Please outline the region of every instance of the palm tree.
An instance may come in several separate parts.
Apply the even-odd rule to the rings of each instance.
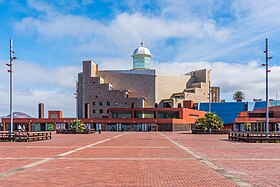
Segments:
[[[222,130],[220,129],[223,128],[223,122],[221,118],[216,114],[214,113],[208,112],[208,113],[204,115],[206,116],[202,118],[198,118],[196,121],[196,128],[198,129],[209,130],[210,133],[212,129]]]
[[[83,121],[79,120],[77,122],[78,126],[76,128],[76,120],[74,120],[70,125],[70,129],[75,130],[77,132],[83,132],[85,129],[85,125],[81,122]]]
[[[233,100],[237,102],[242,102],[245,98],[245,94],[241,91],[236,91],[233,95]]]

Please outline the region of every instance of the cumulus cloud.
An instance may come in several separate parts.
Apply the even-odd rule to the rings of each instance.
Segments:
[[[14,111],[25,111],[34,116],[36,116],[37,112],[37,103],[42,102],[46,104],[46,109],[50,109],[63,110],[66,116],[74,116],[75,112],[75,101],[74,97],[75,87],[75,83],[77,79],[77,73],[81,71],[80,67],[70,66],[47,68],[38,64],[22,61],[15,61],[13,68],[13,89]],[[9,110],[9,76],[8,72],[6,73],[0,73],[0,80],[1,83],[0,88],[0,97],[2,100],[0,108],[0,116],[6,115]],[[0,61],[0,68],[3,70],[8,69],[5,66],[6,61]]]
[[[216,24],[215,20],[210,18],[206,19],[199,19],[194,17],[193,19],[172,19],[162,16],[145,15],[138,12],[130,13],[125,12],[117,14],[113,19],[107,22],[103,22],[97,19],[91,18],[84,15],[62,14],[45,4],[41,3],[35,3],[34,1],[30,1],[33,8],[42,12],[44,16],[38,17],[25,17],[14,25],[15,31],[20,34],[21,33],[28,35],[33,34],[41,40],[69,37],[77,39],[78,43],[77,50],[91,52],[95,54],[102,53],[106,48],[106,53],[110,55],[116,55],[116,48],[124,54],[128,49],[132,49],[143,40],[151,46],[156,48],[156,44],[167,39],[185,40],[188,38],[199,40],[209,39],[217,41],[223,41],[228,38],[231,32],[231,29],[225,28]]]

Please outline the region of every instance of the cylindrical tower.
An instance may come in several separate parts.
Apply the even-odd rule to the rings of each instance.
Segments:
[[[141,46],[139,48],[135,49],[132,55],[133,61],[133,69],[149,69],[151,68],[150,64],[150,60],[152,56],[148,48],[144,47],[143,48],[143,43],[141,43]]]

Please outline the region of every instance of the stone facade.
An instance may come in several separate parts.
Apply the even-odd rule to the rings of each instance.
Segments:
[[[210,75],[210,71],[206,69],[201,70],[193,71],[184,75],[189,79],[186,79],[184,87],[181,84],[181,91],[172,92],[172,95],[168,98],[167,96],[165,100],[163,97],[160,103],[160,107],[169,107],[173,108],[178,107],[182,107],[183,105],[183,101],[187,100],[191,100],[194,102],[207,102],[209,98],[209,91]],[[179,79],[178,75],[177,78],[179,84],[183,79]],[[173,87],[173,84],[177,84],[175,83],[170,83],[170,86]],[[180,88],[178,87],[177,91]]]
[[[129,79],[126,80],[124,76],[117,76],[117,74],[115,78],[109,74],[104,74],[98,71],[98,65],[93,63],[90,61],[84,61],[83,66],[83,72],[79,74],[78,83],[78,116],[82,118],[88,117],[91,118],[104,118],[108,117],[108,112],[107,112],[109,108],[131,108],[129,107],[141,108],[145,107],[146,102],[144,97],[139,94],[138,95],[133,92],[131,93],[125,82],[129,81]],[[133,78],[130,76],[131,81],[140,77]],[[133,85],[133,81],[127,84],[129,85]],[[115,87],[109,82],[115,83]],[[86,110],[88,110],[88,116],[86,116]],[[124,85],[121,84],[120,80],[122,80]],[[97,76],[100,74],[104,77]],[[107,78],[105,82],[105,80],[103,77]]]
[[[104,118],[108,117],[107,109],[112,108],[153,108],[156,104],[160,107],[183,107],[183,100],[192,100],[196,102],[208,101],[209,84],[210,76],[208,70],[200,70],[179,76],[172,76],[156,75],[155,70],[147,69],[117,70],[105,71],[98,71],[98,65],[90,61],[83,61],[83,72],[79,73],[77,86],[78,92],[78,115],[81,119],[85,117],[92,118]]]

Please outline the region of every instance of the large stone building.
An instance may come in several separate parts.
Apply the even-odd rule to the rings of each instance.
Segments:
[[[78,114],[79,118],[108,118],[108,108],[152,108],[156,107],[165,108],[171,107],[172,108],[183,107],[183,100],[191,100],[195,102],[204,102],[208,101],[210,75],[210,71],[205,69],[196,71],[193,71],[183,75],[174,76],[160,75],[156,74],[156,70],[150,68],[150,60],[152,56],[149,50],[141,44],[141,46],[134,51],[132,56],[133,60],[133,69],[129,70],[99,70],[98,65],[90,61],[83,61],[83,72],[79,73],[77,86],[78,90]]]

